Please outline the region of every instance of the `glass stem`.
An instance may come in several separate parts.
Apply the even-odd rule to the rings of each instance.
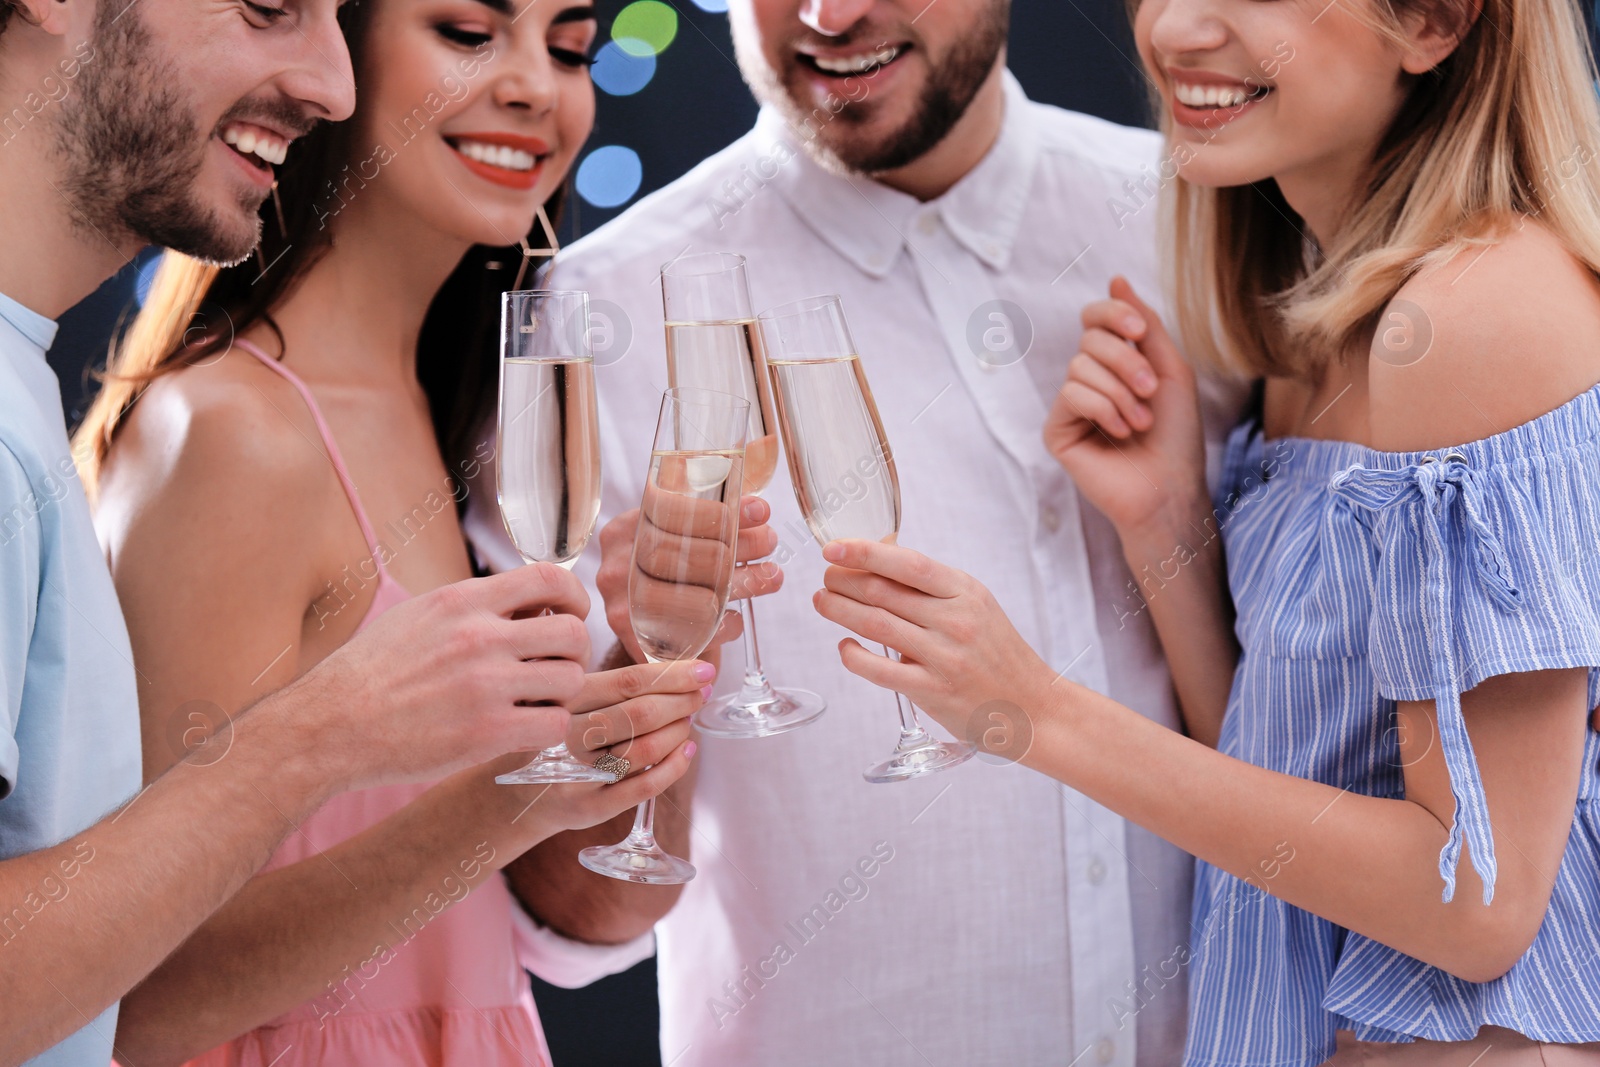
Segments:
[[[902,732],[899,747],[903,749],[918,746],[930,742],[931,738],[922,725],[911,702],[897,690],[893,690],[899,714]],[[887,657],[899,663],[899,655],[892,652],[885,645],[880,645]]]
[[[638,806],[633,826],[625,843],[625,847],[640,851],[659,852],[659,847],[654,837],[653,826],[655,807],[655,797],[651,797]]]
[[[753,711],[759,711],[759,706],[775,701],[776,697],[764,672],[761,660],[755,617],[753,599],[746,599],[740,602],[740,609],[743,617],[742,638],[745,660],[745,669],[741,690],[737,699],[738,704]]]
[[[570,753],[563,741],[555,745],[539,751],[539,759],[558,760],[564,760],[570,758]]]

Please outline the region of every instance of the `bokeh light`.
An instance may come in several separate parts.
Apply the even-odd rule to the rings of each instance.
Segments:
[[[728,9],[728,0],[693,0],[696,6],[702,10],[711,13],[725,13]]]
[[[635,0],[620,11],[612,24],[612,38],[620,48],[634,55],[659,54],[671,44],[677,33],[678,19],[676,10],[660,0]]]
[[[630,38],[623,43],[614,40],[605,44],[598,52],[591,73],[595,85],[608,94],[615,96],[625,96],[637,93],[649,83],[656,70],[656,54],[649,46]]]
[[[616,145],[595,148],[580,164],[576,178],[576,189],[585,201],[598,208],[611,208],[619,206],[633,197],[640,187],[643,175],[640,157],[632,148]]]

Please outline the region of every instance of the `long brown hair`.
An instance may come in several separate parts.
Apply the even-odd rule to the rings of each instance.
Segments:
[[[102,388],[76,432],[74,451],[86,489],[93,495],[99,472],[123,420],[150,383],[164,374],[225,352],[235,336],[263,323],[283,340],[272,315],[333,243],[327,219],[338,213],[344,197],[359,189],[361,162],[372,155],[356,142],[355,122],[325,123],[298,139],[278,173],[276,195],[261,205],[261,242],[254,255],[238,266],[222,268],[167,251],[141,309],[109,358]],[[431,301],[418,341],[416,374],[427,396],[438,445],[448,470],[457,478],[470,463],[480,433],[495,404],[498,385],[498,329],[500,293],[512,288],[524,260],[521,248],[478,245],[470,249]],[[368,58],[366,45],[373,0],[349,0],[337,14],[360,82]],[[554,237],[537,220],[526,240],[530,248],[554,248]],[[566,194],[563,187],[545,203],[547,217],[557,220]]]
[[[1347,7],[1379,33],[1401,43],[1402,17],[1420,14],[1459,28],[1460,44],[1434,70],[1411,78],[1410,92],[1370,166],[1366,188],[1341,228],[1334,248],[1315,248],[1303,234],[1300,221],[1272,180],[1231,188],[1203,188],[1174,175],[1163,193],[1167,267],[1178,323],[1190,354],[1204,363],[1257,375],[1313,377],[1329,362],[1368,348],[1381,311],[1415,273],[1475,245],[1492,242],[1528,216],[1540,220],[1591,270],[1600,273],[1600,109],[1596,101],[1594,60],[1584,18],[1573,0],[1483,0],[1475,20],[1471,0],[1361,0]]]

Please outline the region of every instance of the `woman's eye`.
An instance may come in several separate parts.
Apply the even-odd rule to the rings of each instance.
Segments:
[[[549,54],[558,62],[571,68],[590,67],[595,63],[595,59],[583,52],[563,48],[549,47]]]
[[[449,24],[441,24],[436,27],[437,32],[443,37],[453,43],[467,47],[476,48],[492,40],[491,34],[476,30],[472,30]]]

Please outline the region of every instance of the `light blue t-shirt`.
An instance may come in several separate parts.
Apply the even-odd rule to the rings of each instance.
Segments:
[[[138,790],[141,778],[141,753],[135,673],[127,630],[71,457],[57,379],[44,358],[57,324],[0,294],[0,861],[54,845],[92,825]],[[7,946],[28,935],[29,922],[70,895],[79,879],[95,877],[92,849],[84,845],[22,900],[0,901],[0,968],[5,966]],[[110,1060],[116,1021],[116,1006],[30,1063],[61,1067],[104,1067]]]

